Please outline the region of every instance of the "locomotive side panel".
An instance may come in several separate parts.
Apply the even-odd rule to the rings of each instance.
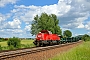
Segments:
[[[52,34],[50,38],[52,39],[50,40],[60,40],[60,37],[56,34]]]

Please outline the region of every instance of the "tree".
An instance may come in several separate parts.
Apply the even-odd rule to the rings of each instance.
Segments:
[[[48,30],[52,32],[53,33],[61,35],[62,32],[59,26],[58,27],[59,21],[60,20],[58,20],[56,15],[55,14],[51,14],[49,15],[45,13],[42,13],[39,17],[37,14],[34,18],[34,21],[33,19],[31,26],[32,24],[31,29],[31,33],[32,35],[36,35],[39,31],[44,30]]]
[[[90,41],[90,36],[86,34],[85,33],[82,37],[82,40],[86,41]]]
[[[72,32],[68,30],[65,30],[63,33],[64,37],[71,37],[72,36]]]

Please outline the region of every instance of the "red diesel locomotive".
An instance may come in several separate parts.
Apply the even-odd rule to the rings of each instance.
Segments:
[[[49,31],[47,30],[43,30],[41,31],[37,34],[34,42],[33,43],[37,46],[52,45],[55,44],[59,44],[60,42],[60,36],[56,35],[58,34],[53,34]]]

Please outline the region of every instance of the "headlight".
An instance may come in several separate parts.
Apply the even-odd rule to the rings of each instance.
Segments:
[[[36,36],[39,37],[41,37],[41,35]]]

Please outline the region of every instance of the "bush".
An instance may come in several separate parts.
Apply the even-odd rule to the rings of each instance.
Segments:
[[[11,50],[15,49],[13,45],[11,45],[10,47],[9,45],[9,50]]]
[[[0,46],[0,52],[2,49],[1,44]]]
[[[14,38],[9,38],[8,42],[7,43],[10,48],[13,49],[13,46],[15,48],[19,48],[21,44],[21,42],[19,38],[13,37]]]
[[[86,41],[90,41],[90,36],[86,34],[84,36],[83,34],[82,40]]]
[[[85,41],[90,41],[90,37],[85,37]]]

